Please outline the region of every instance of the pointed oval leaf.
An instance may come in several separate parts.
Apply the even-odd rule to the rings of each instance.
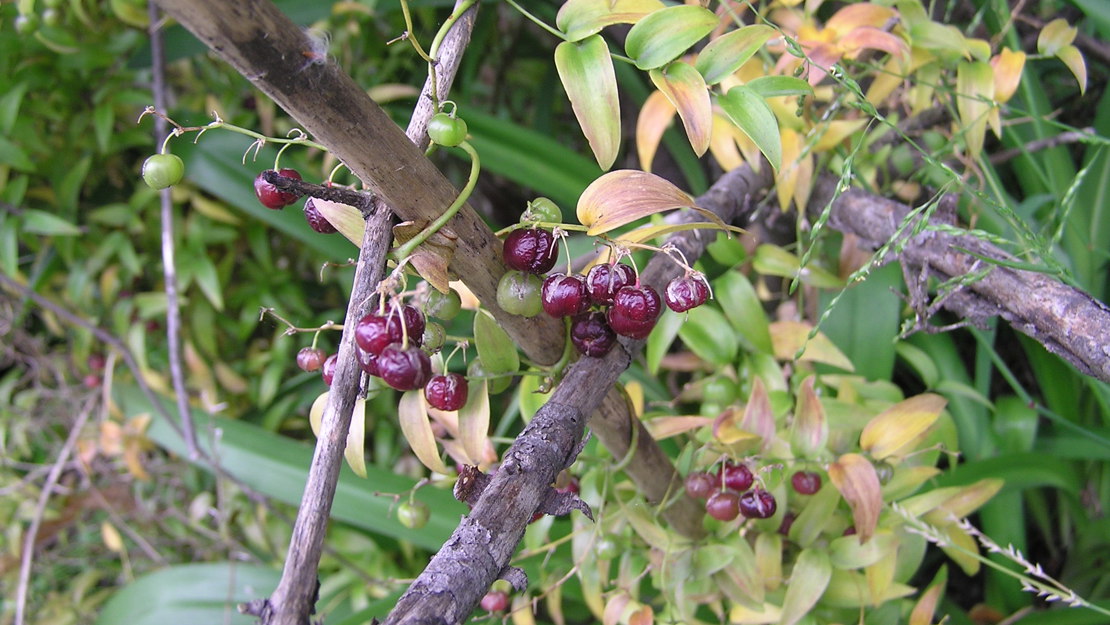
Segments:
[[[884,501],[896,501],[911,495],[927,481],[938,475],[941,471],[935,467],[925,466],[919,466],[915,467],[902,465],[897,467],[891,479],[883,485],[882,492]]]
[[[637,119],[636,134],[637,152],[642,170],[650,171],[656,153],[664,133],[671,123],[676,112],[674,106],[661,91],[654,91],[649,95],[644,104]]]
[[[853,519],[859,542],[863,543],[870,539],[874,532],[882,505],[881,488],[875,469],[868,459],[858,454],[851,453],[843,455],[828,467],[828,473],[830,480],[848,503],[853,513]]]
[[[621,23],[634,24],[645,16],[665,6],[660,0],[567,0],[560,9],[556,17],[556,26],[565,34],[568,41],[578,41],[596,33],[608,26]]]
[[[431,427],[424,396],[421,390],[404,392],[398,404],[398,418],[400,427],[414,454],[431,471],[443,474],[447,474],[447,469],[440,456],[436,440]]]
[[[942,565],[927,589],[916,603],[909,617],[908,625],[932,625],[934,616],[943,592],[947,586],[948,577],[946,565]]]
[[[789,539],[803,547],[807,547],[819,538],[841,499],[840,493],[833,484],[824,484],[818,492],[810,497],[790,528]]]
[[[794,625],[807,614],[824,592],[832,576],[832,568],[828,553],[822,549],[806,548],[800,553],[796,560],[787,585],[782,608],[780,625]]]
[[[838,569],[853,570],[869,566],[892,554],[898,546],[899,541],[897,536],[889,530],[880,530],[873,536],[872,540],[862,544],[852,535],[839,537],[832,540],[829,546],[829,553],[832,566]]]
[[[520,365],[520,360],[516,345],[506,332],[488,312],[480,311],[474,316],[473,329],[476,349],[482,365],[486,372],[492,374],[504,374],[518,372]]]
[[[791,425],[791,437],[794,451],[803,457],[814,458],[823,453],[828,436],[829,429],[825,411],[814,389],[815,376],[809,376],[802,384],[799,392],[793,421]]]
[[[616,158],[620,145],[620,110],[615,72],[607,45],[600,35],[594,34],[578,42],[564,42],[558,45],[555,52],[555,63],[561,81],[571,103],[576,117],[599,165],[604,169],[611,167]]]
[[[741,85],[732,88],[723,96],[718,97],[717,101],[721,108],[734,124],[752,140],[776,170],[780,168],[782,159],[781,139],[777,119],[762,97],[749,87]]]
[[[788,321],[782,321],[769,324],[775,359],[787,361],[794,359],[799,350],[804,350],[798,360],[803,361],[822,362],[849,371],[854,371],[852,363],[823,333],[817,332],[811,339],[812,326],[806,322]]]
[[[807,81],[791,76],[762,76],[747,83],[747,87],[763,98],[787,96],[813,95],[813,89]]]
[[[739,341],[723,314],[713,307],[699,306],[688,311],[684,322],[678,330],[678,335],[689,349],[702,359],[721,367],[733,362],[739,349]]]
[[[1007,48],[1002,48],[997,56],[992,58],[990,63],[994,71],[994,89],[996,102],[1006,103],[1015,92],[1020,82],[1027,54],[1021,51],[1016,52]]]
[[[730,171],[744,164],[745,160],[734,137],[743,136],[744,140],[748,141],[747,137],[737,130],[732,122],[721,114],[713,113],[713,125],[709,150],[711,154],[723,171]]]
[[[488,380],[476,380],[469,383],[470,388],[466,404],[458,412],[459,432],[464,451],[470,459],[472,464],[481,464],[489,439],[490,407],[487,386]]]
[[[956,524],[950,524],[940,528],[947,536],[950,545],[941,547],[945,554],[951,559],[969,576],[975,576],[981,568],[981,562],[979,558],[979,545],[975,538],[971,536],[964,530]]]
[[[1056,53],[1056,57],[1064,63],[1074,75],[1080,88],[1081,94],[1085,93],[1085,89],[1087,84],[1087,71],[1085,61],[1081,53],[1077,47],[1073,45],[1068,45],[1059,49]]]
[[[743,345],[751,349],[770,354],[772,347],[768,321],[761,302],[747,277],[739,271],[729,271],[713,281],[714,298],[718,301],[725,315]]]
[[[924,517],[927,522],[937,524],[949,523],[953,518],[959,519],[967,517],[987,502],[997,494],[1004,484],[1003,479],[993,478],[987,478],[961,488],[952,496],[947,499]]]
[[[763,439],[765,445],[769,444],[775,435],[775,419],[768,392],[762,378],[756,377],[752,384],[752,389],[739,427],[744,431],[755,433]]]
[[[708,417],[692,416],[664,416],[651,419],[645,422],[646,427],[654,440],[663,440],[684,433],[713,425],[714,420]]]
[[[775,591],[782,584],[783,535],[776,533],[761,532],[757,535],[754,549],[757,572],[763,582],[764,588],[768,591]]]
[[[841,8],[827,20],[825,27],[835,33],[847,33],[859,27],[868,26],[878,28],[886,26],[888,22],[899,17],[893,8],[872,3],[856,3]]]
[[[318,396],[314,401],[310,409],[309,416],[310,426],[314,435],[318,437],[322,421],[322,416],[327,404],[329,392],[325,391]]]
[[[1050,22],[1044,26],[1039,34],[1037,44],[1038,51],[1044,55],[1055,55],[1062,48],[1071,44],[1077,36],[1077,29],[1069,25],[1066,20],[1061,17]]]
[[[694,199],[663,178],[646,172],[631,170],[618,170],[603,175],[589,185],[580,198],[577,207],[577,216],[580,222],[589,228],[587,235],[595,236],[649,215],[672,209],[694,206]]]
[[[721,412],[712,422],[713,428],[713,434],[715,438],[725,445],[731,445],[742,442],[753,441],[759,438],[758,435],[743,429],[738,425],[737,420],[741,415],[738,409],[734,407],[728,407]]]
[[[734,73],[746,62],[769,40],[776,35],[776,31],[768,25],[754,24],[732,31],[713,40],[700,51],[694,66],[703,76],[707,84],[712,85],[718,83]]]
[[[961,62],[957,69],[957,109],[968,150],[972,158],[977,158],[982,150],[988,119],[988,114],[992,107],[991,101],[994,95],[994,85],[993,70],[989,63],[978,61],[974,62]]]
[[[660,69],[650,70],[650,79],[676,109],[682,121],[691,146],[700,158],[708,149],[712,128],[712,104],[706,84],[700,73],[688,64],[676,61]]]
[[[625,52],[632,58],[639,69],[646,70],[658,68],[676,59],[695,43],[707,35],[717,26],[718,18],[713,12],[700,6],[690,5],[679,5],[665,8],[654,12],[638,21],[630,30],[625,41]]]
[[[313,204],[318,210],[344,237],[357,246],[361,246],[364,237],[365,225],[365,219],[357,208],[349,205],[313,197]]]
[[[945,397],[927,393],[912,397],[895,405],[873,418],[864,428],[860,437],[860,445],[863,450],[868,451],[873,458],[881,460],[891,456],[902,456],[911,451],[913,447],[936,421],[947,403]]]
[[[344,453],[345,458],[352,471],[361,478],[367,478],[367,472],[365,458],[365,438],[366,402],[365,398],[358,398],[354,405],[346,442]]]
[[[848,52],[864,49],[880,50],[893,56],[905,58],[909,53],[909,46],[899,37],[879,28],[865,26],[857,28],[847,33],[836,42],[841,50]]]

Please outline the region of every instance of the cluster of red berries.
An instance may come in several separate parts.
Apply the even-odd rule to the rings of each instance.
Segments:
[[[254,188],[256,196],[262,205],[273,210],[279,210],[296,202],[300,197],[295,193],[280,190],[273,184],[264,179],[266,173],[275,173],[274,170],[267,170],[258,174],[254,181]],[[323,234],[336,233],[337,229],[324,217],[314,203],[314,199],[310,197],[305,203],[303,210],[306,221],[314,231]],[[296,169],[284,168],[275,172],[280,176],[302,180],[302,176]]]
[[[617,335],[644,340],[650,333],[662,312],[662,303],[681,313],[704,303],[709,295],[708,285],[700,274],[690,273],[674,280],[667,286],[664,299],[652,286],[641,285],[633,267],[619,262],[595,265],[585,275],[554,273],[544,278],[538,292],[540,306],[528,303],[525,299],[536,296],[536,289],[526,286],[538,282],[537,276],[552,270],[557,257],[555,236],[543,228],[525,228],[512,231],[503,244],[503,259],[513,271],[507,273],[499,286],[499,303],[510,313],[527,315],[537,313],[540,308],[553,317],[572,317],[571,340],[581,354],[602,358],[615,344]],[[511,290],[513,297],[502,297],[504,290]]]
[[[706,499],[706,511],[711,517],[723,521],[732,521],[742,514],[745,518],[758,519],[765,519],[773,516],[777,508],[776,500],[771,493],[759,486],[753,488],[754,476],[751,470],[744,464],[734,464],[727,461],[720,466],[715,474],[704,472],[691,472],[685,480],[685,487],[688,495],[698,499]]]

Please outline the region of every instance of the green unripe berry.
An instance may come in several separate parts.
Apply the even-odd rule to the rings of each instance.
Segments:
[[[443,293],[433,288],[429,292],[425,306],[425,312],[429,315],[445,321],[450,321],[461,311],[461,298],[458,292],[453,289],[449,289],[448,293]]]
[[[444,328],[441,324],[433,322],[427,322],[422,337],[422,349],[429,354],[433,354],[441,350],[446,340],[446,333]]]
[[[142,176],[147,185],[156,190],[167,188],[180,182],[184,173],[184,163],[178,156],[171,154],[156,154],[147,158],[142,167]]]
[[[436,144],[448,147],[454,147],[460,145],[466,138],[468,130],[466,122],[441,111],[433,116],[429,122],[428,129],[429,138]]]
[[[523,223],[535,222],[558,223],[562,223],[562,212],[558,205],[553,201],[545,197],[538,197],[529,202],[526,209],[519,220]]]
[[[397,510],[397,517],[401,525],[409,529],[420,529],[426,525],[430,517],[430,511],[427,505],[419,501],[411,501],[400,504]]]
[[[543,283],[539,276],[514,270],[505,273],[499,282],[497,292],[497,305],[511,314],[527,317],[532,317],[538,314],[542,309],[541,292]]]

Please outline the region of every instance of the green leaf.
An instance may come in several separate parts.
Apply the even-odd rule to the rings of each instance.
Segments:
[[[661,69],[650,70],[650,79],[677,111],[682,121],[691,146],[696,154],[700,157],[707,151],[710,142],[712,126],[712,104],[707,87],[700,73],[691,66],[682,62],[674,62]]]
[[[685,323],[685,318],[682,314],[666,309],[649,336],[645,348],[645,357],[648,370],[653,376],[657,373],[662,359],[669,350],[681,327]]]
[[[753,141],[771,164],[777,171],[781,167],[782,153],[781,136],[776,118],[764,99],[748,86],[740,85],[732,88],[723,96],[718,97],[718,103],[731,121]]]
[[[771,354],[773,350],[767,318],[761,301],[746,276],[738,271],[729,271],[714,280],[713,285],[714,298],[719,304],[741,343],[751,350]]]
[[[790,76],[762,76],[747,83],[748,87],[764,98],[787,96],[812,95],[814,91],[807,81]]]
[[[987,62],[975,61],[977,62],[961,62],[957,69],[957,91],[955,95],[961,126],[967,145],[968,151],[972,158],[978,158],[983,146],[992,99],[994,94],[993,70]]]
[[[558,45],[555,52],[555,63],[561,81],[571,103],[576,117],[601,168],[608,170],[615,160],[620,146],[620,108],[615,74],[611,57],[607,45],[600,35],[595,34],[579,42],[564,42]]]
[[[98,149],[102,153],[107,153],[114,123],[114,110],[111,102],[104,102],[97,106],[93,111],[93,125],[94,133]]]
[[[568,41],[578,41],[596,33],[608,26],[616,24],[632,24],[654,11],[666,6],[658,0],[567,0],[560,9],[556,17],[556,26],[565,34]]]
[[[699,306],[688,311],[686,322],[681,325],[678,335],[693,352],[704,360],[719,366],[724,366],[733,362],[739,349],[739,342],[728,321],[722,313],[710,306]]]
[[[714,13],[700,6],[690,5],[677,5],[653,12],[636,23],[630,30],[625,41],[626,54],[635,60],[636,67],[642,70],[648,70],[660,67],[676,59],[689,48],[712,31],[718,23],[718,19]]]
[[[117,590],[105,604],[95,623],[99,625],[192,625],[200,623],[221,623],[229,625],[249,625],[257,620],[253,616],[238,614],[237,605],[268,595],[277,585],[280,578],[280,570],[263,565],[238,562],[214,562],[176,565],[143,576]]]
[[[752,24],[727,33],[713,40],[699,52],[695,65],[696,69],[702,74],[707,84],[714,85],[734,73],[758,51],[764,44],[776,34],[776,30],[764,24]]]
[[[5,164],[9,165],[18,170],[30,173],[35,172],[35,167],[33,163],[25,150],[16,144],[3,137],[0,137],[0,165]]]
[[[192,266],[194,279],[204,295],[217,311],[223,311],[224,306],[221,283],[215,266],[207,255],[201,255],[195,258]]]
[[[761,273],[789,278],[800,277],[802,282],[808,285],[824,288],[839,288],[843,286],[843,282],[839,278],[827,271],[819,267],[812,265],[802,269],[800,258],[780,247],[770,244],[762,244],[757,248],[753,258],[753,266]]]
[[[824,550],[806,548],[797,556],[783,602],[780,625],[793,625],[803,618],[816,603],[825,590],[832,576],[832,568],[828,554]]]
[[[492,374],[511,373],[518,372],[520,365],[519,355],[515,343],[490,314],[484,311],[478,311],[474,317],[473,329],[476,349],[485,371]]]
[[[50,236],[76,236],[81,234],[81,230],[69,222],[51,213],[35,209],[27,209],[22,212],[23,231],[29,233]]]
[[[11,86],[7,87],[6,91],[0,98],[0,135],[10,136],[16,120],[17,120],[23,97],[28,89],[28,82],[21,82]]]

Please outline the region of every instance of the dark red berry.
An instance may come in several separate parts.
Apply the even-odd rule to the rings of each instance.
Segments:
[[[303,210],[304,215],[307,222],[313,230],[319,233],[324,234],[336,233],[337,229],[324,216],[315,205],[314,198],[310,197],[305,203]]]
[[[440,410],[453,411],[461,409],[468,399],[468,383],[464,376],[458,373],[434,375],[428,382],[424,389],[425,396],[430,406]]]
[[[296,360],[298,367],[304,371],[309,372],[313,372],[320,369],[327,357],[327,353],[323,349],[308,347],[300,349],[297,355]]]
[[[553,274],[544,280],[541,291],[541,301],[544,311],[554,317],[574,316],[585,312],[589,306],[589,300],[584,279],[577,275]]]
[[[754,477],[750,469],[745,464],[733,464],[726,461],[718,470],[717,477],[718,481],[717,486],[723,485],[726,488],[738,492],[743,492],[748,490],[752,485]]]
[[[255,195],[261,203],[268,208],[277,210],[295,202],[298,198],[297,194],[278,190],[276,186],[264,180],[264,174],[275,170],[267,170],[258,174],[254,182]],[[300,180],[301,176],[296,170],[286,168],[276,172],[281,176],[293,178]]]
[[[781,524],[777,532],[785,536],[788,535],[791,528],[797,517],[792,513],[788,512],[784,514]]]
[[[321,372],[322,378],[326,385],[331,386],[334,377],[337,361],[338,353],[328,356],[321,368]]]
[[[410,344],[419,346],[422,341],[423,333],[425,329],[425,322],[422,312],[410,305],[404,305],[400,309],[394,308],[383,315],[371,313],[363,317],[356,326],[355,333],[356,343],[365,350],[374,354],[379,354],[389,343],[402,342],[406,331]]]
[[[717,485],[717,481],[712,474],[704,472],[690,472],[685,479],[685,490],[690,497],[697,499],[708,499],[714,492],[719,490]]]
[[[631,266],[620,263],[612,264],[598,264],[591,268],[586,277],[588,292],[593,303],[601,305],[612,304],[615,294],[621,287],[633,285],[636,281],[635,271]]]
[[[606,355],[616,343],[616,334],[610,327],[603,312],[591,312],[587,314],[575,317],[571,327],[571,341],[578,351],[584,355],[594,357],[601,357]]]
[[[553,234],[546,230],[535,228],[513,230],[506,238],[503,247],[504,261],[510,268],[528,273],[539,274],[547,273],[553,267],[557,258],[557,251]]]
[[[432,369],[429,356],[417,346],[411,345],[404,349],[400,343],[392,343],[379,354],[377,363],[380,376],[388,385],[397,390],[404,391],[419,389],[426,385],[432,376]]]
[[[662,304],[659,295],[651,286],[626,286],[619,289],[614,298],[613,304],[608,311],[607,316],[610,326],[617,334],[635,339],[645,339],[654,327],[661,312]]]
[[[480,604],[481,608],[490,612],[501,612],[507,610],[510,602],[507,593],[500,591],[490,591],[481,599]]]
[[[755,488],[740,495],[739,500],[739,510],[746,518],[763,519],[773,516],[776,510],[777,506],[774,496],[769,492],[761,488]]]
[[[106,360],[104,355],[100,353],[91,353],[87,359],[87,364],[90,371],[97,373],[103,371],[106,365]]]
[[[356,354],[360,369],[370,375],[380,377],[380,372],[377,363],[379,356],[365,350],[356,345]]]
[[[668,307],[677,312],[683,312],[701,305],[708,299],[709,291],[703,276],[687,276],[673,279],[665,288],[665,301]]]
[[[820,489],[822,481],[819,473],[807,471],[796,471],[791,478],[791,483],[795,491],[800,494],[807,495],[811,495],[815,493]]]
[[[722,521],[730,521],[736,519],[739,514],[740,510],[738,505],[739,497],[736,493],[729,491],[718,491],[711,495],[706,503],[706,510],[709,515],[715,519]]]
[[[855,526],[850,526],[843,531],[842,536],[846,536],[855,535],[857,532]]]

